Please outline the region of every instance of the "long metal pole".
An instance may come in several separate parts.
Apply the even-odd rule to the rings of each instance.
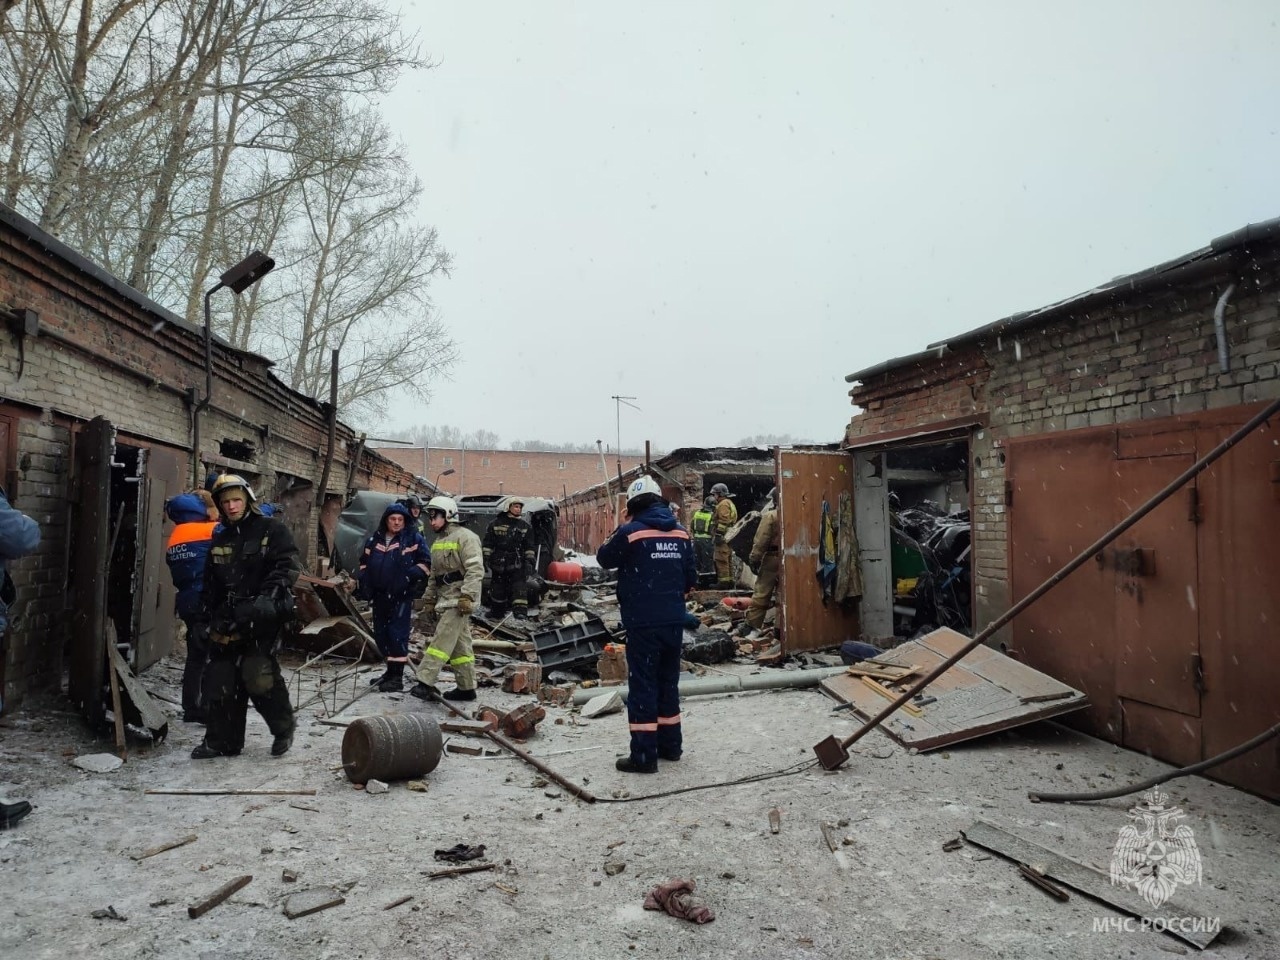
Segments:
[[[1221,457],[1250,433],[1280,411],[1280,399],[1278,397],[1126,518],[1081,552],[1056,573],[990,624],[958,651],[927,674],[878,714],[839,743],[846,755],[832,767],[826,763],[834,758],[822,748],[830,743],[831,737],[815,746],[815,751],[826,769],[837,769],[847,757],[847,748],[876,727],[992,635],[1038,600],[1102,549],[1135,525],[1175,492]]]

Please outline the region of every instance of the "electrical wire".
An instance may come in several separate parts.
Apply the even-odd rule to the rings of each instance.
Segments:
[[[1029,792],[1028,797],[1033,802],[1084,802],[1117,798],[1144,790],[1176,778],[1193,775],[1250,751],[1280,734],[1280,723],[1253,738],[1212,758],[1150,778],[1137,784],[1110,790],[1088,793],[1049,793]]]

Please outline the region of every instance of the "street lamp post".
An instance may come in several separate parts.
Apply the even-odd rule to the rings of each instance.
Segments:
[[[198,486],[201,480],[200,475],[199,415],[211,405],[213,384],[211,319],[210,298],[218,289],[227,288],[238,295],[251,286],[272,270],[275,265],[274,259],[262,251],[254,251],[220,276],[219,282],[208,290],[204,297],[204,343],[206,382],[205,395],[195,408],[193,422],[194,443],[193,458],[193,483]]]
[[[439,492],[439,482],[442,477],[452,475],[456,472],[454,468],[448,468],[438,473],[438,474],[434,485]]]

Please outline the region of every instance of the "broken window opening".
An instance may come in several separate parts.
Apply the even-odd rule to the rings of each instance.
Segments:
[[[256,446],[248,440],[237,440],[229,438],[225,438],[219,441],[219,454],[229,459],[252,462],[256,459]]]

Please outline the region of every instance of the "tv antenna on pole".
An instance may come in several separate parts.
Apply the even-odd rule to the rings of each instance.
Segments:
[[[620,434],[620,415],[621,405],[625,405],[638,411],[642,409],[635,404],[628,402],[639,398],[632,396],[625,396],[613,395],[612,397],[615,401],[616,413],[616,459],[619,482],[621,488],[622,472]]]

